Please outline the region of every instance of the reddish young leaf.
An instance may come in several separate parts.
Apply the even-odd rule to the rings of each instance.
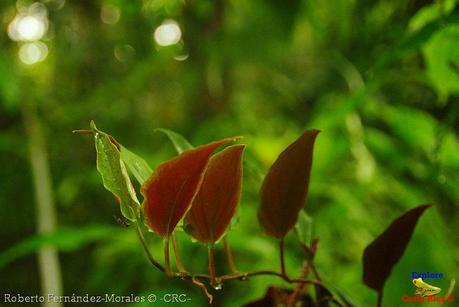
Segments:
[[[174,158],[159,165],[151,177],[145,181],[141,188],[141,191],[144,197],[143,209],[146,222],[150,228],[164,238],[170,235],[173,231],[177,224],[188,211],[192,201],[200,186],[208,162],[211,155],[216,148],[226,143],[231,142],[236,140],[236,138],[228,138],[205,145],[186,151]]]
[[[371,243],[365,248],[363,256],[363,279],[365,284],[369,287],[379,292],[383,289],[385,281],[389,276],[394,265],[398,263],[404,252],[410,240],[415,227],[418,220],[422,214],[431,205],[422,205],[408,211],[393,221],[389,227]]]
[[[196,239],[204,243],[213,243],[219,240],[223,235],[231,219],[235,213],[240,197],[242,177],[242,156],[245,145],[233,145],[214,155],[210,160],[207,168],[199,191],[194,199],[190,210],[186,218],[186,230]]]
[[[261,205],[258,212],[258,219],[263,229],[266,234],[278,238],[283,238],[295,224],[298,218],[299,212],[304,205],[307,196],[312,162],[314,144],[316,137],[320,131],[315,129],[307,131],[281,153],[270,169],[264,180],[261,190]]]

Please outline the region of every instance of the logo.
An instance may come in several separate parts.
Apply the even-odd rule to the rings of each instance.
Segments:
[[[442,290],[438,287],[436,287],[424,282],[422,278],[417,278],[412,280],[413,284],[417,287],[416,292],[417,295],[424,296],[432,296],[437,294]]]
[[[439,279],[443,278],[443,273],[434,273],[426,272],[422,273],[418,272],[413,272],[412,271],[411,276],[412,279],[421,278],[424,280],[427,279]]]
[[[449,303],[454,302],[454,298],[452,295],[448,295],[442,296],[438,295],[442,290],[441,288],[431,284],[432,280],[428,283],[423,280],[428,279],[441,279],[444,275],[441,273],[428,273],[430,272],[422,273],[412,272],[410,280],[415,287],[415,292],[413,296],[406,294],[402,295],[402,302],[409,303],[416,303],[420,302],[433,303]]]

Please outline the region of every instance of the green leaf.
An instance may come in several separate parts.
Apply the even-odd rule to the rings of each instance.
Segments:
[[[123,216],[132,221],[136,221],[137,212],[139,211],[140,205],[137,199],[136,194],[128,175],[125,165],[120,156],[120,152],[108,134],[98,130],[93,120],[91,123],[91,129],[94,131],[95,143],[97,154],[97,168],[102,177],[104,186],[108,190],[113,193],[119,202]]]
[[[183,136],[175,132],[168,129],[160,128],[155,129],[155,131],[164,132],[173,144],[175,148],[178,153],[179,154],[186,150],[192,149],[193,147]]]
[[[140,184],[143,184],[151,175],[153,171],[146,161],[142,158],[134,153],[130,151],[124,146],[120,145],[120,155],[121,159],[126,165],[128,169],[133,175]]]
[[[429,41],[429,42],[424,45],[423,52],[427,69],[427,73],[433,85],[443,100],[450,95],[455,95],[459,94],[459,38],[459,26],[458,23],[441,27]]]
[[[100,225],[94,226],[89,226],[74,228],[61,229],[55,232],[47,234],[34,235],[22,241],[0,253],[0,269],[16,259],[26,255],[32,253],[45,246],[51,246],[63,251],[73,251],[89,243],[113,236],[115,230],[113,227],[99,226]]]
[[[299,214],[298,220],[295,226],[295,233],[299,241],[303,244],[307,246],[309,246],[311,242],[312,234],[313,218],[308,215],[304,210],[301,210]]]
[[[416,50],[424,46],[434,36],[440,31],[447,26],[452,25],[457,25],[459,22],[459,15],[454,12],[444,17],[437,19],[424,25],[423,27],[416,30],[410,33],[400,41],[400,43],[390,50],[376,62],[375,68],[382,68],[387,65],[409,52]]]

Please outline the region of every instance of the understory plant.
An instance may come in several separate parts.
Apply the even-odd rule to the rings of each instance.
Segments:
[[[120,206],[121,213],[135,228],[140,243],[149,261],[155,268],[169,277],[191,282],[201,288],[211,304],[213,299],[212,290],[221,288],[222,284],[234,280],[247,280],[255,276],[268,275],[279,278],[293,286],[287,288],[269,287],[264,297],[246,306],[353,306],[343,294],[324,282],[314,264],[314,259],[320,239],[310,237],[311,218],[303,209],[307,198],[315,141],[319,133],[316,129],[306,131],[281,152],[265,176],[260,191],[260,204],[258,210],[258,220],[264,233],[278,241],[279,270],[264,269],[245,272],[238,271],[234,263],[230,245],[225,235],[238,207],[242,184],[244,144],[234,144],[242,138],[238,137],[226,138],[203,145],[194,147],[180,135],[170,130],[158,129],[169,137],[177,150],[177,156],[160,164],[153,170],[146,161],[116,141],[114,137],[100,130],[91,121],[90,130],[74,130],[75,133],[93,135],[97,154],[97,168],[102,178],[105,188],[113,194]],[[393,267],[401,258],[409,242],[418,219],[429,205],[421,205],[404,213],[390,224],[386,230],[366,247],[363,253],[363,282],[378,293],[377,306],[381,306],[384,285]],[[179,249],[175,236],[178,230],[183,230],[194,239],[202,243],[208,250],[208,272],[200,273],[187,271],[179,257]],[[304,254],[304,261],[297,277],[286,272],[284,238],[294,228]],[[164,261],[161,262],[153,257],[145,240],[145,228],[162,239],[164,246]],[[222,242],[230,271],[223,275],[217,275],[215,267],[214,246]],[[141,202],[131,182],[131,176],[140,183]],[[171,265],[171,245],[175,261],[175,270]]]

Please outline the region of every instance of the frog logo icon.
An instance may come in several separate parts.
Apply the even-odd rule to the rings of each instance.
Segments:
[[[432,296],[438,294],[441,290],[440,288],[427,284],[429,283],[424,282],[422,278],[417,278],[412,280],[413,284],[417,287],[416,292],[416,294],[422,296],[422,297],[427,296]]]

